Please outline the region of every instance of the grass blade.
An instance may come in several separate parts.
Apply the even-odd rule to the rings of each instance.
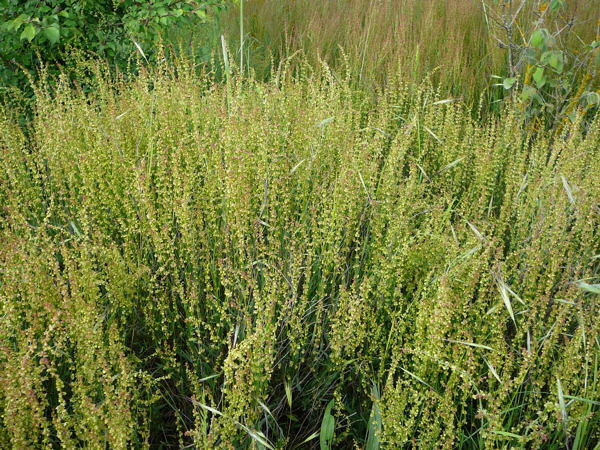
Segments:
[[[518,435],[514,433],[504,431],[496,430],[491,430],[491,434],[492,433],[512,438],[519,439],[523,436]]]
[[[575,204],[575,198],[574,198],[572,190],[566,178],[562,175],[561,174],[561,178],[563,185],[563,187],[566,193],[570,203],[573,205]]]
[[[439,396],[441,396],[433,387],[415,374],[401,367],[399,367],[400,369],[416,380],[424,385],[430,389]]]
[[[380,393],[377,386],[374,382],[372,391],[373,395],[373,404],[368,425],[368,431],[365,450],[378,450],[380,447],[379,435],[382,427],[382,420],[381,411],[379,405],[380,397]]]
[[[577,283],[577,287],[587,292],[593,293],[596,294],[600,294],[600,284],[590,284],[584,281],[580,281]]]
[[[474,343],[470,342],[454,340],[450,339],[443,339],[448,342],[460,344],[473,347],[480,348],[488,350],[494,351],[496,350],[488,346]]]
[[[510,299],[508,295],[508,290],[505,284],[502,280],[496,277],[497,284],[504,304],[508,312],[510,317],[515,325],[516,327],[516,322]]]
[[[563,390],[561,382],[558,376],[556,377],[557,385],[557,392],[559,404],[561,415],[562,421],[566,424],[568,418],[566,408],[565,400],[563,392]]]
[[[486,359],[484,357],[484,360],[489,369],[492,373],[495,378],[497,379],[500,384],[502,384],[502,381],[499,376],[493,365]]]

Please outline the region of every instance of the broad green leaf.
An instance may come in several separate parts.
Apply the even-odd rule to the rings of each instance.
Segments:
[[[541,88],[545,85],[546,81],[544,75],[544,68],[542,67],[538,67],[534,73],[533,78],[536,84],[537,88]]]
[[[549,62],[550,66],[554,69],[559,73],[562,73],[564,64],[564,58],[562,52],[552,52],[551,57],[550,55]]]
[[[331,399],[327,406],[322,420],[320,436],[320,450],[330,450],[333,439],[335,427],[335,420],[331,413],[335,400]]]
[[[30,42],[31,42],[37,33],[36,29],[32,24],[28,24],[24,29],[20,36],[20,40],[24,40],[25,39]]]
[[[523,90],[520,97],[524,101],[528,101],[532,98],[537,94],[537,90],[534,86],[527,85],[523,87]]]
[[[547,50],[549,51],[544,51],[541,55],[540,59],[541,63],[546,64],[550,63],[549,62],[550,57],[553,55],[554,51],[553,51]]]
[[[29,16],[27,16],[23,14],[22,14],[18,16],[18,17],[11,21],[5,22],[5,24],[3,24],[3,27],[10,31],[18,31],[18,30],[25,21],[29,19]]]
[[[530,43],[531,46],[536,48],[540,48],[546,43],[547,31],[544,29],[538,29],[533,32],[531,36]]]
[[[44,35],[51,43],[52,44],[56,44],[60,39],[60,32],[57,26],[52,26],[48,27],[43,30]]]
[[[505,78],[502,83],[504,88],[505,89],[507,90],[512,88],[516,81],[516,78],[514,77],[510,77],[512,78]]]

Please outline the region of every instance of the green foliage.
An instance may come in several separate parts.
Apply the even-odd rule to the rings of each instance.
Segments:
[[[367,438],[365,444],[365,450],[379,450],[380,446],[380,442],[379,437],[381,433],[382,421],[380,405],[380,395],[379,390],[376,384],[374,384],[372,392],[373,398],[373,404],[369,420]]]
[[[131,0],[0,0],[0,84],[23,86],[25,76],[21,73],[23,69],[34,72],[44,63],[64,63],[68,50],[79,49],[90,52],[124,68],[135,49],[133,41],[137,41],[150,55],[160,36],[171,28],[194,24],[207,20],[214,9],[222,7],[224,3],[219,0],[194,1],[190,0],[156,0],[143,2]]]
[[[32,124],[22,130],[6,108],[0,114],[0,447],[201,448],[333,448],[592,448],[600,438],[600,351],[599,280],[600,117],[583,124],[582,113],[559,134],[532,133],[521,123],[519,105],[507,105],[501,116],[475,121],[465,104],[439,96],[431,86],[406,86],[394,72],[376,100],[354,87],[351,79],[322,75],[305,66],[293,77],[283,68],[267,83],[240,78],[233,66],[227,87],[196,73],[193,63],[150,68],[133,81],[96,76],[89,94],[72,88],[64,78],[50,91],[39,89]]]
[[[324,413],[321,425],[320,434],[320,450],[330,450],[332,447],[332,443],[334,438],[335,426],[335,419],[331,412],[334,405],[334,400],[332,399],[328,403]]]
[[[518,94],[526,119],[537,124],[543,123],[548,128],[562,129],[558,125],[566,120],[575,121],[577,116],[575,109],[580,106],[587,110],[593,110],[599,105],[600,96],[594,90],[599,88],[597,78],[600,67],[598,58],[600,54],[596,40],[588,44],[573,31],[574,17],[564,18],[561,13],[568,5],[567,0],[552,0],[554,1],[541,3],[536,14],[518,30],[521,34],[530,33],[529,39],[522,42],[518,39],[516,20],[522,12],[527,1],[521,2],[519,7],[510,7],[505,10],[502,26],[507,36],[507,42],[502,44],[508,49],[508,57],[510,77],[503,80],[502,86],[507,90],[511,89]],[[548,28],[552,19],[557,30],[553,32]],[[515,82],[520,74],[521,82]]]

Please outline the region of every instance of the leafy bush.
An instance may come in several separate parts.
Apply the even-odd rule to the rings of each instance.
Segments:
[[[574,121],[577,115],[576,109],[580,106],[588,110],[594,110],[600,103],[600,95],[596,91],[600,86],[598,82],[598,71],[600,67],[600,44],[597,25],[590,21],[585,34],[579,35],[582,30],[576,26],[575,12],[568,10],[569,4],[577,4],[577,2],[564,0],[553,0],[549,2],[502,2],[502,7],[488,7],[489,14],[500,30],[501,39],[497,37],[500,45],[507,50],[508,77],[498,84],[519,97],[527,120],[539,127],[541,123],[548,129],[561,130],[560,123],[569,120]],[[589,33],[595,28],[596,34]],[[524,9],[529,6],[529,11]]]
[[[21,69],[35,71],[43,63],[64,62],[66,51],[75,48],[93,53],[123,67],[134,49],[134,41],[139,42],[147,51],[154,45],[161,34],[169,28],[205,20],[212,9],[224,5],[222,0],[156,0],[150,1],[118,0],[0,0],[0,83],[7,85],[23,85],[25,78]]]
[[[581,116],[553,139],[523,129],[516,109],[510,106],[498,117],[476,123],[462,103],[439,98],[430,87],[410,88],[392,76],[375,104],[350,86],[352,81],[303,73],[295,80],[280,72],[267,84],[232,77],[225,87],[181,67],[160,67],[129,83],[97,77],[89,95],[60,84],[54,94],[40,92],[27,138],[7,110],[0,113],[0,447],[61,447],[159,447],[234,448],[353,447],[483,448],[512,447],[587,449],[599,440],[600,341],[599,280],[600,117],[584,128],[580,126]]]

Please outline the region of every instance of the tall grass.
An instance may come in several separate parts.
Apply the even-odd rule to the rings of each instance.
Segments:
[[[404,80],[419,83],[428,75],[449,96],[463,97],[467,102],[477,104],[482,96],[488,106],[504,95],[502,88],[491,88],[493,81],[490,76],[508,76],[508,51],[500,47],[497,37],[506,41],[506,32],[502,27],[501,19],[505,16],[515,17],[514,43],[522,45],[527,42],[542,9],[549,3],[542,0],[527,0],[522,8],[521,1],[459,0],[332,0],[317,2],[310,0],[246,0],[244,12],[245,30],[245,58],[259,76],[268,77],[273,66],[293,55],[303,54],[316,68],[322,60],[337,73],[349,71],[362,86],[372,88],[385,84],[389,73],[402,73]],[[549,15],[546,25],[555,33],[568,23],[568,31],[561,34],[565,48],[579,49],[582,41],[589,43],[597,38],[600,3],[593,0],[569,0],[560,12]],[[240,15],[235,7],[221,18],[223,32],[238,41]]]
[[[444,102],[428,84],[416,89],[391,76],[377,103],[351,87],[351,80],[311,75],[309,69],[295,78],[280,72],[267,84],[234,76],[226,87],[181,66],[154,68],[130,83],[98,74],[88,95],[64,85],[37,93],[35,118],[27,129],[19,128],[8,109],[0,113],[0,447],[76,447],[315,448],[320,430],[333,431],[333,447],[506,448],[588,448],[599,439],[599,395],[600,317],[598,313],[600,160],[600,119],[575,123],[552,139],[522,130],[516,111],[509,107],[497,118],[476,122],[462,102]]]

